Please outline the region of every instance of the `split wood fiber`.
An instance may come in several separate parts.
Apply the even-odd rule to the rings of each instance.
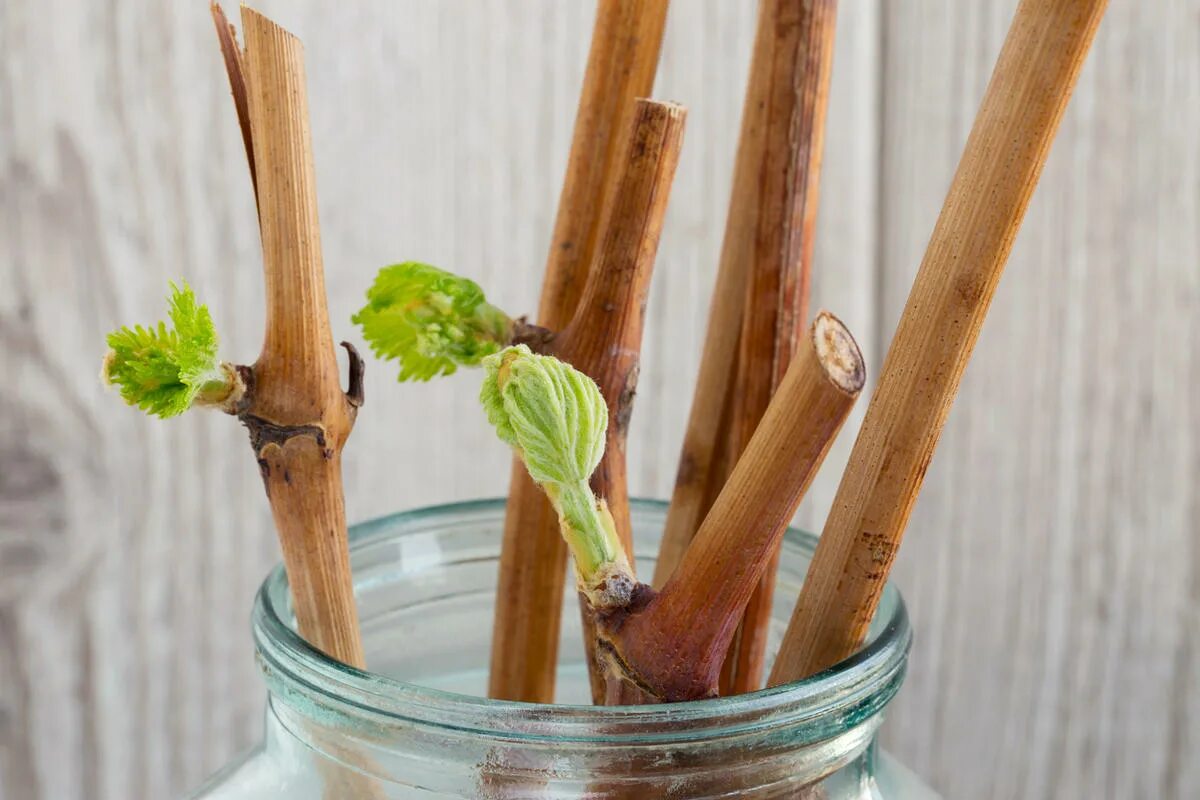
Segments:
[[[644,585],[629,607],[599,617],[600,653],[606,667],[609,703],[672,702],[716,696],[723,659],[749,598],[865,381],[865,365],[850,332],[834,316],[822,311],[805,338],[759,426],[676,571],[658,594]]]
[[[591,46],[538,309],[538,324],[557,332],[570,324],[594,259],[595,244],[603,235],[598,226],[617,179],[621,132],[629,130],[635,99],[651,95],[667,12],[667,0],[602,0],[598,3]],[[556,514],[517,458],[513,462],[501,553],[493,632],[488,695],[493,698],[534,702],[553,702],[568,548],[559,534]]]
[[[235,107],[257,205],[258,201],[257,175],[255,166],[248,103],[248,92],[245,81],[244,55],[237,43],[235,28],[228,20],[219,4],[214,0],[209,7],[214,21]]]
[[[933,452],[1069,97],[1107,4],[1106,0],[1023,0],[1018,7],[884,363],[876,389],[841,482],[769,681],[772,685],[797,680],[840,662],[862,645]]]
[[[770,53],[765,141],[762,153],[752,256],[749,264],[735,381],[736,393],[728,433],[730,454],[735,461],[749,443],[805,332],[826,112],[834,50],[836,0],[797,3],[792,0],[763,0],[757,36],[770,42],[761,49]],[[776,551],[760,579],[728,652],[721,683],[722,695],[744,693],[761,688],[778,562]]]

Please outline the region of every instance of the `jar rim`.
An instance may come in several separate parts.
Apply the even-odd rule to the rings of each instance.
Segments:
[[[252,620],[257,655],[272,693],[299,704],[371,722],[374,726],[420,726],[500,739],[606,742],[685,741],[778,727],[815,741],[843,732],[878,714],[894,696],[903,680],[912,634],[903,599],[891,583],[886,586],[872,637],[858,652],[830,668],[802,680],[741,695],[670,704],[619,706],[540,704],[492,699],[423,686],[345,665],[311,646],[286,622],[287,580],[281,563],[270,572],[257,593]],[[406,534],[398,526],[426,533],[439,518],[495,518],[504,514],[505,498],[490,498],[411,509],[350,527],[350,552]],[[783,545],[810,556],[817,540],[814,535],[789,527]],[[633,515],[665,517],[666,502],[631,498]]]

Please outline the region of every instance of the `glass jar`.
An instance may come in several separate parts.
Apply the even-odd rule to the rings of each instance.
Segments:
[[[878,747],[875,740],[884,710],[902,683],[911,635],[902,599],[889,585],[866,647],[851,659],[811,679],[746,695],[674,705],[627,707],[590,707],[574,593],[566,597],[557,699],[578,705],[535,705],[484,699],[504,502],[498,499],[413,510],[357,526],[351,532],[352,565],[369,673],[346,667],[313,650],[294,632],[284,572],[277,567],[262,585],[253,612],[253,634],[269,693],[263,744],[215,776],[192,797],[208,800],[371,798],[775,798],[924,800],[937,797]],[[773,631],[776,641],[785,627],[816,538],[793,529],[784,539]],[[639,571],[650,575],[666,510],[662,503],[634,500],[632,511]]]

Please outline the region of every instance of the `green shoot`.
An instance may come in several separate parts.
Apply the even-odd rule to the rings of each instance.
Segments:
[[[481,402],[499,437],[517,451],[534,481],[543,489],[559,515],[560,530],[573,554],[582,589],[596,604],[611,605],[633,588],[632,573],[605,502],[596,498],[587,482],[603,456],[608,419],[607,406],[596,384],[587,376],[553,357],[534,354],[521,344],[482,359],[486,375],[480,394]]]
[[[197,303],[194,293],[186,283],[181,288],[172,283],[169,301],[170,328],[162,321],[151,327],[123,327],[107,335],[109,351],[105,357],[102,375],[107,383],[117,386],[123,399],[149,413],[164,418],[176,416],[195,404],[219,405],[227,401],[242,385],[234,367],[217,361],[218,338],[207,307]]]
[[[451,375],[460,366],[476,366],[483,358],[499,351],[507,342],[514,323],[503,311],[487,303],[483,292],[475,282],[422,263],[406,262],[382,268],[367,293],[368,304],[351,319],[362,328],[365,339],[378,357],[400,361],[399,381],[427,380],[440,375]]]

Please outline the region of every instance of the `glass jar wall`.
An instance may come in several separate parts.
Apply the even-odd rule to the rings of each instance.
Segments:
[[[667,706],[604,708],[582,705],[589,698],[574,595],[568,592],[560,657],[558,704],[549,707],[484,699],[504,504],[490,500],[410,511],[357,526],[351,533],[352,565],[370,674],[346,667],[309,648],[293,631],[285,576],[279,567],[265,581],[253,611],[253,631],[269,695],[263,744],[217,775],[193,796],[204,800],[384,798],[773,798],[925,800],[937,797],[877,746],[876,735],[886,706],[902,683],[911,634],[902,601],[893,587],[887,589],[867,646],[859,654],[825,673],[794,684],[736,697]],[[815,540],[809,535],[790,530],[783,546],[773,633],[777,638],[785,627]],[[666,511],[662,503],[634,501],[633,518],[639,570],[649,575]]]

